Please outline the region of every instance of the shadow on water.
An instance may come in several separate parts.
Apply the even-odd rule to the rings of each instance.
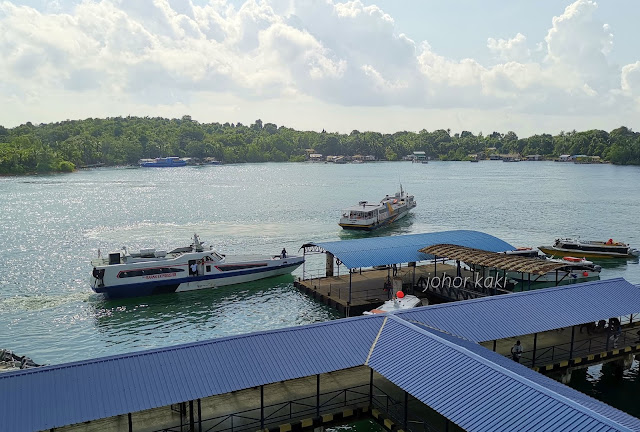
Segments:
[[[272,297],[276,297],[280,294],[284,295],[292,290],[294,277],[290,274],[257,281],[220,287],[219,288],[132,298],[112,299],[98,298],[90,304],[93,310],[97,329],[105,331],[134,332],[157,329],[165,325],[176,325],[182,327],[210,323],[225,315],[236,314],[240,311],[250,314],[258,301],[268,307],[267,303],[272,302]]]
[[[629,264],[638,264],[639,260],[637,256],[633,258],[625,258],[603,259],[597,259],[593,258],[589,260],[599,265],[604,269],[612,269],[621,268]]]
[[[411,228],[415,215],[410,213],[398,221],[384,227],[382,227],[372,231],[342,229],[339,233],[340,240],[347,240],[365,238],[374,237],[378,237],[407,234],[411,233]]]

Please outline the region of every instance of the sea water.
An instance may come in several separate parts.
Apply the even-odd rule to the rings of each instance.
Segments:
[[[613,238],[640,247],[637,219],[640,212],[640,168],[605,165],[577,165],[564,163],[483,161],[474,164],[466,162],[433,162],[426,164],[395,162],[338,165],[319,163],[248,164],[157,169],[141,168],[104,168],[57,175],[0,178],[0,346],[31,357],[38,363],[54,364],[251,332],[338,319],[340,314],[298,292],[293,285],[294,277],[302,276],[302,267],[291,275],[219,289],[109,301],[89,290],[90,259],[125,246],[132,250],[151,248],[166,250],[189,245],[194,234],[225,254],[278,254],[284,246],[293,255],[307,242],[464,229],[479,230],[501,238],[515,246],[551,245],[556,237],[579,237],[598,240]],[[364,200],[375,202],[398,191],[401,186],[416,198],[418,205],[407,217],[392,226],[373,233],[350,233],[337,225],[342,209]],[[640,417],[640,407],[629,403],[640,389],[637,361],[622,378],[612,378],[605,368],[595,367],[574,375],[571,386]],[[636,259],[602,263],[601,279],[621,277],[640,285],[640,267]],[[304,270],[321,271],[323,260],[310,258]]]

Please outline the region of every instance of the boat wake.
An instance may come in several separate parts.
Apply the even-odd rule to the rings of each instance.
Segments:
[[[4,299],[0,299],[0,313],[16,312],[23,311],[36,311],[60,307],[62,305],[88,301],[94,294],[90,292],[80,292],[59,296],[48,295],[24,296],[17,296]]]

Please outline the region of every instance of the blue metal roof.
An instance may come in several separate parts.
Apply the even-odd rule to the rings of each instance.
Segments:
[[[367,364],[382,375],[465,430],[473,432],[563,430],[598,431],[640,431],[640,420],[567,387],[483,347],[437,331],[420,328],[400,319],[397,315],[389,314]]]
[[[467,230],[456,230],[431,233],[369,238],[328,242],[310,243],[302,247],[316,246],[334,255],[348,268],[370,267],[377,265],[387,265],[396,263],[415,262],[433,259],[434,256],[418,252],[418,249],[438,244],[451,244],[495,252],[499,252],[516,249],[513,246],[498,238],[482,232]]]
[[[154,408],[271,383],[360,366],[364,363],[383,319],[370,320],[368,316],[354,319],[333,321],[296,328],[256,333],[122,355],[21,371],[0,374],[0,395],[10,395],[0,402],[0,429],[15,432],[47,429]]]
[[[519,430],[640,430],[639,420],[534,372],[470,341],[425,328],[421,324],[437,327],[475,341],[533,333],[598,317],[618,316],[640,311],[639,289],[621,278],[423,308],[392,314],[357,317],[298,327],[250,334],[22,371],[0,374],[0,394],[11,395],[0,402],[0,428],[13,431],[42,430],[144,410],[262,385],[368,364],[396,384],[458,424],[470,431],[513,430],[515,421]],[[557,311],[570,300],[571,307]],[[532,319],[522,319],[522,310]]]
[[[429,327],[440,329],[475,342],[482,342],[540,332],[640,312],[640,289],[621,278],[612,279],[588,282],[471,300],[423,307],[397,312],[398,316],[406,320],[421,323]]]

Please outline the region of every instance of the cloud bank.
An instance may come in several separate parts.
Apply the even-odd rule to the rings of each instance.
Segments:
[[[260,109],[290,103],[316,104],[318,110],[371,108],[374,113],[397,108],[403,112],[427,110],[455,112],[482,111],[508,112],[516,116],[609,116],[640,111],[640,61],[622,66],[613,66],[608,58],[614,43],[613,30],[598,20],[598,6],[594,0],[577,0],[553,18],[543,40],[531,40],[520,32],[507,39],[488,38],[486,46],[496,63],[483,65],[473,59],[453,59],[433,50],[428,41],[413,41],[398,29],[392,17],[376,6],[366,6],[358,0],[339,3],[331,0],[261,1],[249,0],[236,8],[224,0],[213,0],[201,7],[188,0],[101,0],[59,6],[60,2],[40,10],[6,1],[0,3],[0,99],[3,119],[12,123],[61,120],[65,118],[112,115],[181,115],[208,104],[214,113],[243,111],[244,107],[264,103]],[[296,125],[295,120],[280,119],[283,124]],[[212,117],[200,121],[220,121]]]

